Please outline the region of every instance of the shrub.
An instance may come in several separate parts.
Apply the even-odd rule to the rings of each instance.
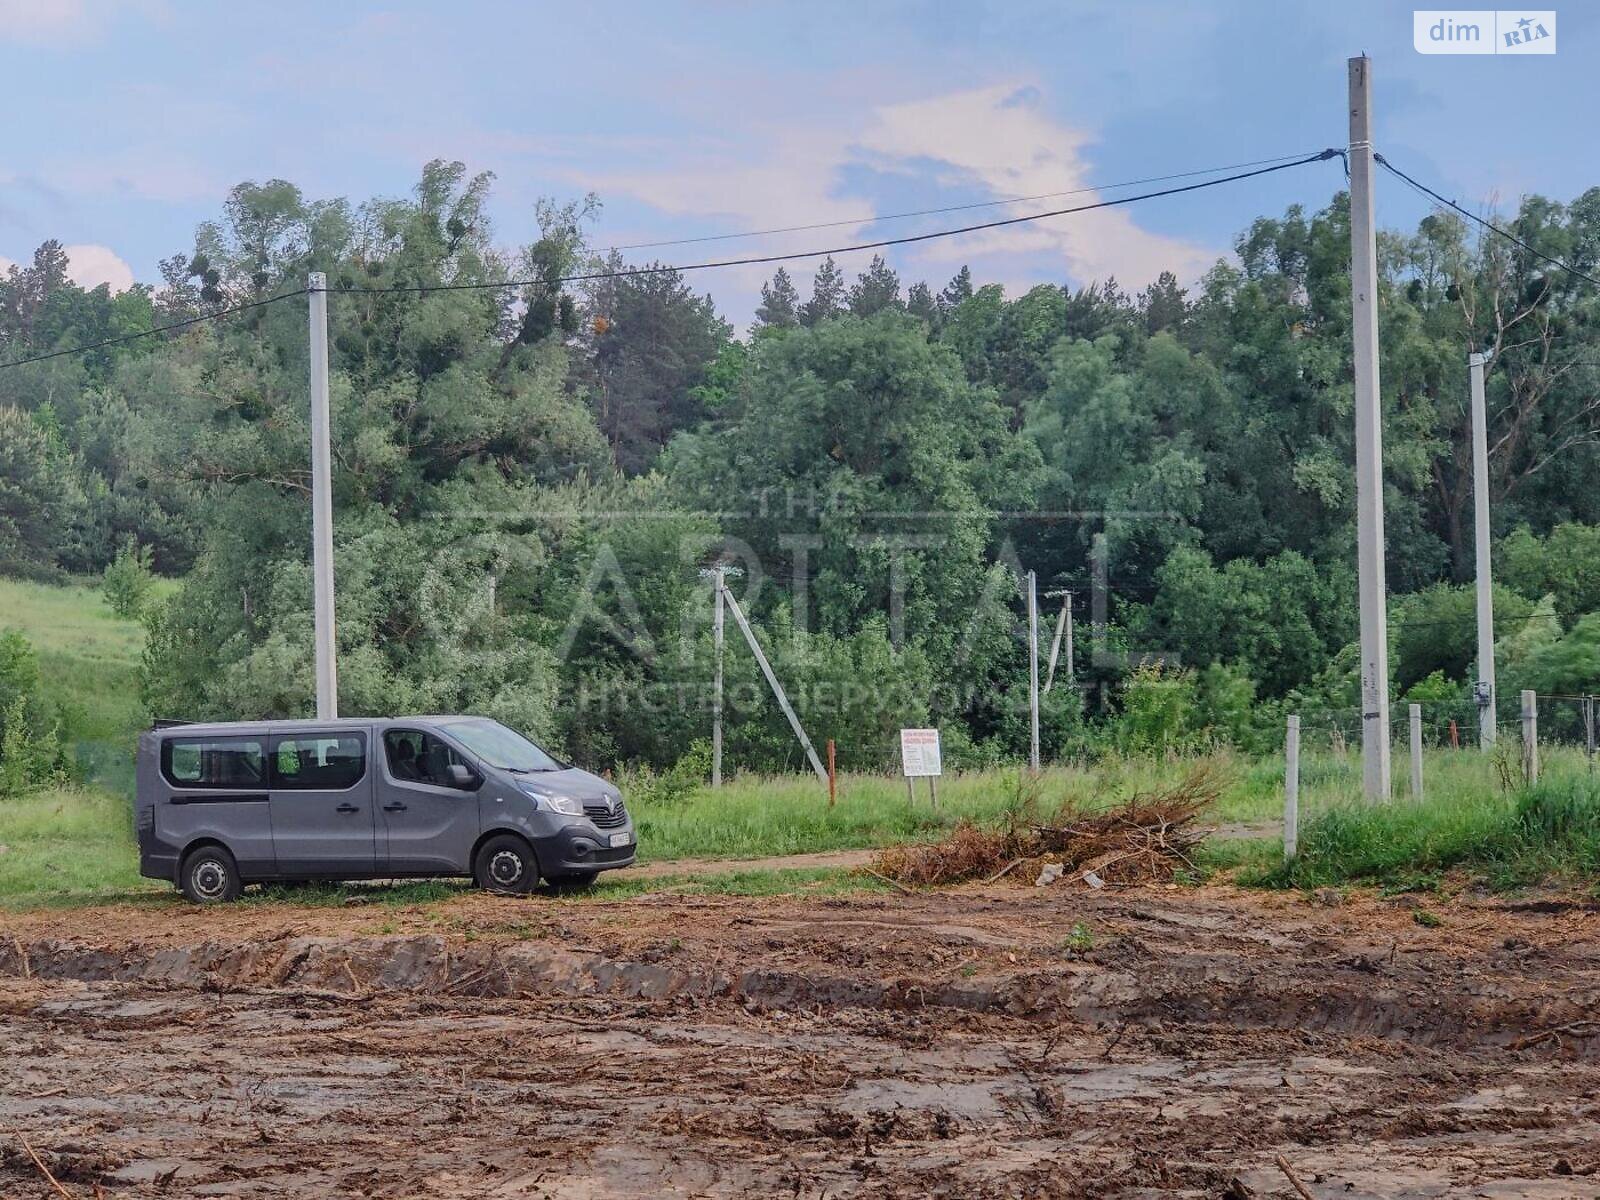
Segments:
[[[1197,703],[1195,680],[1191,672],[1166,670],[1159,663],[1139,667],[1123,686],[1123,710],[1115,723],[1113,739],[1118,748],[1129,753],[1162,753],[1186,750],[1194,744]]]
[[[18,696],[0,714],[0,798],[10,798],[59,785],[67,780],[68,774],[56,727],[52,724],[41,731],[31,728],[26,697]]]
[[[154,581],[151,565],[151,549],[130,539],[112,562],[105,568],[102,586],[103,595],[114,614],[124,619],[139,620],[147,609]]]

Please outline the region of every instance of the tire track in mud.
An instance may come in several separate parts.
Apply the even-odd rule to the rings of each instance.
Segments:
[[[1370,959],[1307,963],[1294,956],[1235,956],[1217,951],[1154,954],[1131,941],[1101,962],[1064,963],[1049,970],[1014,969],[954,978],[945,974],[893,975],[839,971],[828,964],[724,966],[720,961],[651,962],[534,941],[475,943],[425,936],[307,936],[205,941],[186,945],[97,945],[70,938],[0,942],[0,976],[230,991],[276,989],[323,992],[347,998],[382,991],[485,998],[608,998],[634,1000],[730,1001],[773,1010],[861,1009],[952,1009],[1036,1019],[1068,1019],[1083,1025],[1197,1025],[1304,1031],[1401,1040],[1428,1048],[1541,1044],[1540,1033],[1565,1030],[1558,1045],[1586,1056],[1600,1050],[1600,1023],[1588,1022],[1600,998],[1593,986],[1537,995],[1514,995],[1481,980],[1450,985],[1407,963],[1384,978]]]

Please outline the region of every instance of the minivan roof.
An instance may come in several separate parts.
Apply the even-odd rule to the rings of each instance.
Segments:
[[[234,735],[254,733],[267,734],[289,730],[303,730],[363,728],[375,723],[387,725],[415,723],[420,724],[444,724],[487,719],[473,714],[435,714],[429,715],[376,716],[329,719],[295,719],[291,718],[238,722],[222,722],[164,723],[157,727],[159,732],[175,735]]]

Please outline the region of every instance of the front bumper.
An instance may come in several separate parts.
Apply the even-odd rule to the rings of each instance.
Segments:
[[[548,878],[622,868],[634,864],[637,852],[637,836],[631,825],[624,830],[600,831],[585,823],[572,825],[546,837],[534,839],[533,845],[542,876]],[[611,834],[626,832],[630,837],[629,845],[614,848],[608,845]]]

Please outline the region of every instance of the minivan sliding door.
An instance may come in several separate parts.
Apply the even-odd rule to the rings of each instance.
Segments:
[[[272,780],[270,805],[274,847],[278,872],[285,875],[337,877],[371,876],[376,866],[376,842],[368,738],[364,731],[282,733],[273,738],[269,756]]]

